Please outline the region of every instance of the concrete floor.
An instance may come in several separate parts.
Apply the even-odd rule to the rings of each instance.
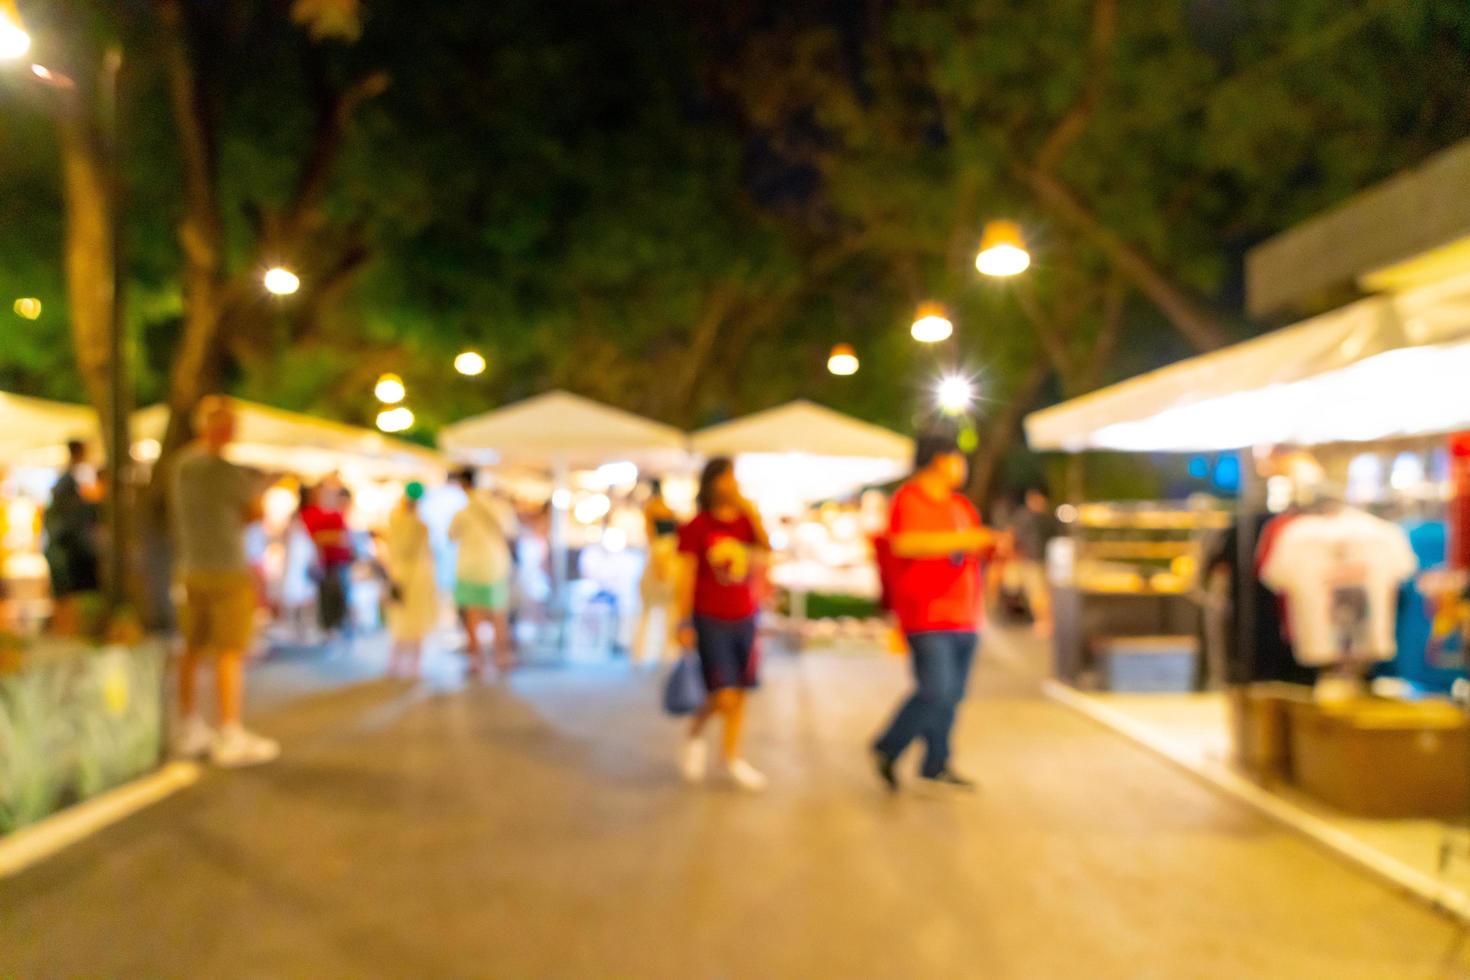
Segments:
[[[902,660],[823,653],[772,662],[751,725],[750,755],[773,779],[764,797],[682,786],[672,770],[675,725],[657,712],[657,678],[617,667],[523,673],[507,685],[459,690],[441,670],[431,684],[312,682],[362,671],[286,663],[258,672],[256,682],[276,689],[258,723],[286,743],[284,760],[261,770],[220,774],[0,885],[0,977],[446,977],[1315,978],[1423,978],[1470,976],[1456,926],[1185,776],[1137,747],[1036,695],[1032,655],[1016,638],[995,638],[961,720],[958,761],[985,784],[977,797],[884,796],[868,770],[862,746],[906,685]]]

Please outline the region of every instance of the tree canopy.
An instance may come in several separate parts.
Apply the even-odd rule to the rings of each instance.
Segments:
[[[39,50],[79,69],[122,43],[130,321],[142,400],[189,402],[191,379],[292,408],[369,422],[373,377],[387,369],[404,375],[421,429],[558,385],[689,427],[803,395],[905,429],[925,410],[924,385],[940,366],[959,366],[981,377],[992,441],[1002,446],[1024,408],[1260,329],[1241,319],[1239,261],[1243,248],[1470,133],[1470,10],[1458,0],[1141,5],[1095,0],[628,2],[623,0],[397,3],[386,0],[124,0],[103,17],[65,0],[19,0]],[[9,341],[0,350],[0,388],[68,399],[85,393],[67,343],[70,309],[61,262],[66,235],[54,95],[10,71],[0,81],[0,308]],[[971,263],[986,220],[1019,220],[1038,261],[1021,282],[980,282]],[[915,305],[929,299],[948,304],[959,332],[949,349],[921,350],[907,336]],[[303,293],[280,303],[251,290],[275,252],[302,271]],[[839,340],[856,346],[864,367],[853,379],[828,375],[825,354]],[[467,346],[487,355],[487,375],[463,380],[448,365]],[[9,296],[43,299],[39,320],[12,315]]]

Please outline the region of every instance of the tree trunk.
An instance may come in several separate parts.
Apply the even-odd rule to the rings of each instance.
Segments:
[[[110,353],[109,334],[114,299],[112,221],[105,145],[83,98],[74,88],[59,92],[57,106],[62,162],[62,182],[66,219],[64,258],[74,352],[89,402],[98,413],[104,447],[110,458],[112,451],[111,401],[108,374]]]

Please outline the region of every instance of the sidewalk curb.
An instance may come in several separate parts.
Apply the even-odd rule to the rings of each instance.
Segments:
[[[1310,812],[1276,796],[1242,776],[1221,767],[1203,765],[1189,753],[1168,744],[1145,725],[1100,702],[1051,678],[1041,684],[1044,696],[1075,711],[1133,741],[1205,783],[1298,832],[1331,851],[1446,914],[1470,923],[1470,895],[1379,851]]]
[[[75,843],[197,782],[202,772],[201,766],[192,762],[175,761],[167,763],[157,771],[54,814],[38,822],[18,829],[0,839],[0,878],[10,877]]]

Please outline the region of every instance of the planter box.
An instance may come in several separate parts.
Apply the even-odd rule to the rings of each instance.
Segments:
[[[166,657],[161,644],[95,647],[74,643],[40,641],[26,650],[19,668],[0,673],[0,834],[36,821],[67,805],[89,798],[155,769],[161,760],[164,710],[162,691]]]

